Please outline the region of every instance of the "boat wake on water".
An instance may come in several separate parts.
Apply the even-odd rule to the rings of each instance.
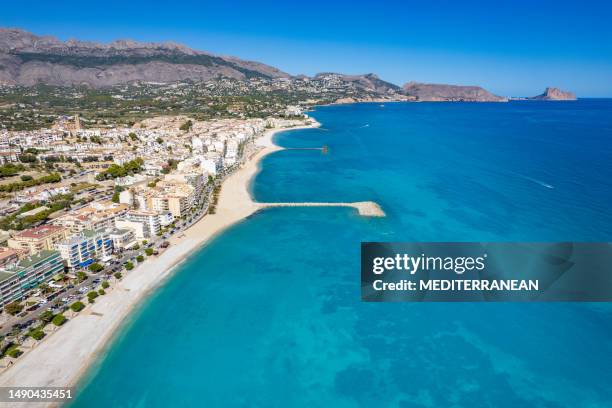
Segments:
[[[515,177],[526,180],[546,188],[549,189],[555,189],[555,186],[538,179],[531,177],[525,175],[511,170],[484,168],[484,167],[480,170],[485,171],[489,171],[495,174],[508,177],[510,176]]]
[[[518,173],[513,173],[520,177],[524,179],[532,182],[549,189],[554,189],[554,186],[552,185],[537,179],[523,175]]]

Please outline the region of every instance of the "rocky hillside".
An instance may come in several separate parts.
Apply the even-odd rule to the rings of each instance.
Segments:
[[[319,73],[312,79],[317,80],[322,80],[329,81],[329,83],[333,85],[333,81],[335,80],[353,84],[357,88],[366,90],[380,94],[384,94],[394,92],[401,92],[401,88],[398,86],[389,82],[382,80],[376,75],[372,73],[361,75],[348,75],[336,73]]]
[[[102,44],[72,40],[63,42],[54,37],[38,36],[22,30],[14,29],[0,29],[0,84],[11,84],[29,86],[41,83],[60,86],[83,85],[94,87],[102,87],[139,81],[156,82],[171,82],[185,80],[208,80],[219,76],[237,79],[244,79],[253,77],[272,78],[290,77],[289,75],[273,67],[253,61],[246,61],[231,57],[218,56],[173,43],[141,43],[128,40],[115,41],[108,44]]]
[[[575,94],[571,92],[560,90],[559,88],[547,87],[544,92],[544,93],[527,99],[540,100],[575,100],[577,99]]]
[[[508,98],[497,96],[482,88],[477,86],[464,86],[440,84],[428,84],[413,82],[409,82],[403,86],[403,90],[406,95],[413,97],[420,101],[455,101],[478,102],[506,102]]]

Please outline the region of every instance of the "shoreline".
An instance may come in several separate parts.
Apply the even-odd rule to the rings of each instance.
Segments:
[[[66,324],[21,357],[14,365],[0,374],[0,384],[5,387],[73,387],[79,383],[92,365],[99,358],[124,322],[144,299],[160,286],[191,253],[199,249],[229,227],[262,209],[253,199],[250,193],[251,183],[260,168],[260,162],[266,156],[283,148],[273,143],[273,136],[279,132],[320,127],[316,120],[313,124],[286,128],[267,129],[262,136],[255,140],[255,144],[263,148],[254,154],[236,171],[223,182],[215,214],[207,215],[181,234],[170,238],[170,247],[155,258],[148,258],[114,285],[112,290],[70,320]],[[26,407],[30,405],[41,406],[41,403],[22,403],[6,404],[6,406]],[[59,403],[49,403],[44,406],[57,406]]]

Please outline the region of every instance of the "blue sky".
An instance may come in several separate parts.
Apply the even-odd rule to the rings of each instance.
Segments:
[[[214,2],[180,1],[158,3],[140,0],[100,1],[39,1],[5,2],[0,13],[0,26],[22,28],[38,34],[49,34],[63,39],[74,38],[107,42],[121,37],[144,41],[176,41],[194,48],[268,63],[292,74],[312,74],[324,71],[351,73],[376,73],[382,78],[398,84],[411,81],[481,85],[501,95],[533,95],[541,92],[545,86],[555,86],[574,91],[580,96],[612,96],[612,5],[602,1],[485,1],[459,0],[453,1],[353,2],[312,0],[308,2],[252,1]]]

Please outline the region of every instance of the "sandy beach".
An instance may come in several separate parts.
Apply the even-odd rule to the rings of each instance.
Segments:
[[[136,305],[155,289],[171,272],[176,265],[184,260],[195,250],[225,229],[262,208],[251,199],[249,187],[251,180],[258,170],[261,159],[267,155],[282,148],[273,144],[272,139],[275,133],[282,131],[320,126],[316,122],[312,125],[289,128],[277,128],[268,130],[255,143],[262,148],[249,159],[244,165],[225,180],[222,187],[215,214],[206,216],[182,234],[170,238],[171,246],[157,257],[150,258],[125,275],[122,281],[118,282],[112,291],[96,299],[96,303],[83,311],[41,342],[38,346],[20,357],[16,364],[8,369],[0,375],[0,385],[7,387],[63,387],[76,385],[80,378],[104,350],[105,346]],[[25,403],[5,404],[0,406],[12,406],[25,407],[29,405],[40,407],[41,403]]]

